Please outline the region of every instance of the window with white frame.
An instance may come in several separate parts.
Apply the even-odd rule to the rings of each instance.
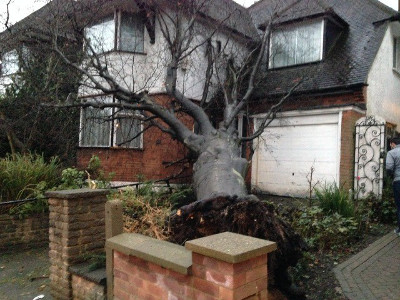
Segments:
[[[141,133],[143,129],[139,114],[138,113],[118,108],[103,108],[103,109],[91,107],[81,109],[81,114],[80,147],[113,147],[136,148],[142,148],[142,144],[143,142]],[[99,103],[109,103],[113,102],[113,98],[110,96],[103,96],[101,97],[97,97],[92,101],[99,101]]]
[[[114,15],[105,18],[97,23],[85,28],[85,38],[91,47],[91,51],[97,54],[117,50],[117,51],[138,52],[144,52],[144,25],[142,19],[139,15],[117,11]]]
[[[1,73],[6,76],[14,74],[18,72],[19,70],[19,57],[18,53],[16,49],[7,52],[2,55],[1,60]]]
[[[276,68],[289,66],[314,62],[322,60],[323,54],[323,45],[324,21],[323,19],[315,21],[289,25],[283,28],[276,29],[272,33],[270,43],[270,51],[269,68]]]
[[[393,69],[399,72],[400,72],[400,37],[395,37],[394,39],[393,56]]]

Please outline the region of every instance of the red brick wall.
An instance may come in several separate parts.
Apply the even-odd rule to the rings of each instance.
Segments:
[[[361,114],[355,111],[343,111],[342,116],[341,139],[341,148],[340,171],[340,185],[343,185],[344,188],[347,189],[353,188],[354,168],[354,155],[355,139],[354,135],[355,131],[355,122],[360,118],[364,116],[364,114]]]
[[[198,254],[193,253],[193,257],[192,274],[184,275],[171,270],[168,270],[152,263],[133,256],[129,256],[114,250],[114,298],[119,300],[140,299],[156,300],[179,299],[191,300],[200,299],[214,300],[219,299],[267,299],[268,295],[267,286],[267,255],[262,255],[237,264],[228,263]]]
[[[357,104],[365,104],[366,100],[363,89],[358,89],[360,90],[340,94],[330,95],[309,95],[293,96],[286,100],[286,101],[282,107],[282,111],[299,110],[304,110],[314,108],[325,108]],[[262,113],[267,111],[268,109],[275,102],[271,99],[258,101],[253,110],[254,113]]]
[[[180,164],[169,167],[166,167],[166,163],[182,159],[188,151],[182,144],[174,140],[167,134],[162,132],[157,128],[152,128],[144,132],[143,137],[143,149],[129,149],[116,147],[110,148],[79,148],[77,155],[78,168],[85,169],[92,155],[96,155],[100,158],[103,168],[106,173],[112,172],[116,173],[112,180],[121,181],[138,181],[138,176],[144,176],[144,180],[153,180],[162,179],[178,173],[185,167],[186,171],[183,175],[191,175],[191,167],[188,163],[184,165]],[[168,102],[168,97],[164,95],[155,96],[161,104]],[[191,122],[188,117],[183,117],[184,122],[190,126]],[[190,178],[182,180],[185,181],[190,180]]]

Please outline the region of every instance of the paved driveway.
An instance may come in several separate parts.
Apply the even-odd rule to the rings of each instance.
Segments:
[[[49,290],[49,269],[48,248],[40,248],[23,251],[19,251],[12,253],[0,254],[0,300],[31,300],[40,295],[44,295],[43,300],[48,300],[52,299]]]
[[[389,233],[362,251],[340,265],[335,270],[336,276],[340,283],[344,293],[350,300],[400,300],[400,239],[395,233]]]

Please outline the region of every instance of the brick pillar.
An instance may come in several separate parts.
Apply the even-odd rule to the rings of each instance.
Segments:
[[[45,193],[49,200],[49,244],[50,272],[50,284],[52,296],[56,299],[65,300],[72,298],[71,275],[67,268],[83,261],[83,255],[93,253],[104,252],[105,238],[105,206],[107,190],[99,190],[82,189],[78,190],[52,191]]]
[[[267,261],[267,254],[277,249],[276,243],[247,236],[237,234],[229,232],[224,233],[218,234],[186,242],[185,247],[193,252],[192,257],[192,265],[194,296],[194,300],[207,295],[208,299],[268,299],[268,284]]]

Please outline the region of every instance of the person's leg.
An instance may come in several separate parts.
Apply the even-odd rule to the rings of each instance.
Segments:
[[[397,181],[393,182],[393,187],[395,203],[397,208],[397,214],[396,212],[397,220],[397,233],[399,233],[400,229],[400,181]]]

